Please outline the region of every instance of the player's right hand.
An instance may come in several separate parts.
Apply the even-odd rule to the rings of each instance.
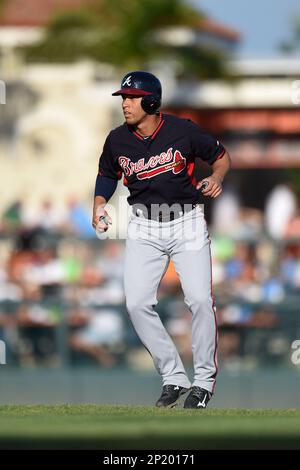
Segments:
[[[92,225],[94,229],[101,233],[107,231],[109,227],[112,223],[112,220],[105,209],[103,207],[99,206],[94,209],[93,214],[93,218]]]
[[[205,196],[209,196],[213,198],[215,198],[219,196],[222,192],[222,180],[218,177],[216,175],[212,174],[211,176],[207,177],[203,180],[199,181],[197,185],[196,184],[196,189],[200,189],[203,195]]]

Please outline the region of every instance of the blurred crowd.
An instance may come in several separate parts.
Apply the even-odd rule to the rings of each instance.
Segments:
[[[151,358],[136,336],[126,312],[123,288],[123,270],[124,240],[98,240],[90,225],[90,209],[71,198],[62,209],[46,200],[38,210],[31,211],[18,200],[3,213],[0,231],[0,337],[6,344],[7,364],[18,366],[68,366],[77,365],[109,367],[122,366],[145,369],[153,367]],[[213,282],[219,328],[219,363],[230,369],[251,369],[264,365],[290,365],[291,343],[300,336],[300,214],[298,200],[289,185],[283,184],[273,189],[263,210],[243,207],[232,190],[227,190],[215,203],[209,230],[212,236]],[[182,290],[174,267],[171,263],[159,286],[157,311],[177,346],[185,364],[192,367],[191,334],[191,314],[184,303]]]

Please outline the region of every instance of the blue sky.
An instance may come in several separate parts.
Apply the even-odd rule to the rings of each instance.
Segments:
[[[292,19],[297,16],[300,18],[300,0],[190,0],[193,4],[198,6],[214,19],[241,32],[243,37],[237,54],[248,57],[273,57],[281,54],[277,51],[280,40],[291,38],[291,29]]]

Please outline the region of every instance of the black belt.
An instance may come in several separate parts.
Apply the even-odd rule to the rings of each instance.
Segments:
[[[196,203],[192,204],[188,203],[184,205],[180,204],[175,204],[172,206],[168,206],[162,207],[154,205],[152,208],[137,204],[132,207],[134,216],[141,217],[160,222],[167,222],[172,221],[180,217],[185,213],[189,212],[195,208],[198,204]]]

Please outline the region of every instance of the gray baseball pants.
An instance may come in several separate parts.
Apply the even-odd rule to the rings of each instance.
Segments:
[[[199,386],[213,393],[217,371],[217,360],[216,356],[217,340],[217,333],[216,314],[212,291],[210,241],[202,205],[169,222],[160,222],[137,216],[132,214],[129,221],[125,252],[124,283],[127,311],[134,327],[140,339],[151,355],[155,366],[163,381],[163,385],[172,384],[189,388],[191,384],[177,350],[154,308],[157,303],[157,293],[158,287],[171,259],[179,276],[184,295],[184,299],[192,314],[192,345],[194,372],[194,378],[192,385]]]

